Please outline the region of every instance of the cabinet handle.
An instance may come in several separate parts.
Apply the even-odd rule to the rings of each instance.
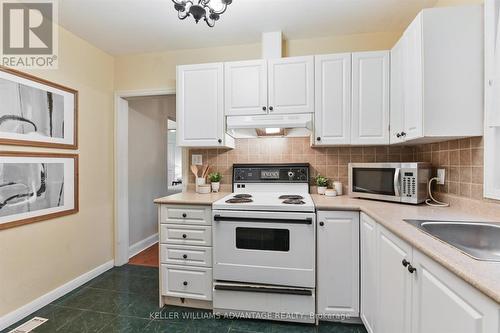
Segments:
[[[405,259],[402,260],[402,264],[405,268],[406,267],[411,263],[409,262]]]
[[[273,112],[271,111],[273,111],[273,107],[271,106],[269,107],[269,111]]]
[[[184,254],[183,257],[185,259],[189,258],[188,257],[187,254]]]
[[[263,109],[261,110],[266,111],[267,109],[267,107],[265,106],[261,108]]]
[[[222,143],[222,139],[218,139],[218,143],[221,144]]]
[[[316,139],[317,141],[321,141],[321,137],[317,137]]]
[[[415,268],[410,264],[408,266],[408,270],[412,275],[415,271],[416,272],[417,269]]]
[[[188,284],[187,280],[186,282],[185,280],[183,283],[184,286],[187,286]]]
[[[186,218],[187,216],[186,212],[185,214],[184,212],[182,215],[183,218]]]
[[[186,236],[188,235],[184,234],[182,236],[184,239],[188,237]]]
[[[320,227],[321,226],[324,226],[324,222],[319,222]]]

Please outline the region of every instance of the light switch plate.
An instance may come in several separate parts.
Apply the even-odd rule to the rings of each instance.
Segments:
[[[203,155],[197,154],[193,154],[192,157],[192,164],[195,165],[203,165],[202,156]]]

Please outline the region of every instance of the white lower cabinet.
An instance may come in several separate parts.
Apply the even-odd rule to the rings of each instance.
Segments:
[[[355,318],[359,316],[359,212],[345,211],[318,211],[317,216],[317,248],[317,312],[321,319],[328,320],[339,320],[345,317]]]
[[[376,259],[376,266],[379,267],[377,279],[377,290],[378,294],[376,306],[377,313],[376,332],[393,333],[410,332],[411,300],[411,288],[412,276],[406,268],[410,266],[412,250],[411,246],[401,240],[380,226],[376,233],[376,241],[378,245]]]
[[[207,206],[161,205],[159,209],[160,269],[160,307],[165,304],[180,305],[192,307],[212,308],[212,286],[213,282],[212,265],[212,245],[211,208]]]
[[[500,306],[473,287],[387,230],[365,214],[361,213],[361,317],[369,333],[486,333],[499,332]]]
[[[366,215],[362,213],[360,219],[360,266],[361,292],[360,317],[369,333],[375,332],[374,328],[376,319],[377,303],[377,270],[376,266],[377,262],[376,243],[377,238],[376,231],[377,230],[375,221],[374,221]]]
[[[418,251],[414,249],[413,258],[413,264],[416,269],[413,285],[413,333],[491,333],[500,331],[500,306],[489,299],[456,276],[429,258]]]

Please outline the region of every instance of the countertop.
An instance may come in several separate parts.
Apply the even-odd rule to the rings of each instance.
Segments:
[[[443,208],[439,208],[422,205],[416,206],[351,198],[347,196],[330,197],[315,194],[311,195],[317,210],[352,210],[364,212],[390,231],[464,280],[495,301],[500,304],[500,263],[479,261],[472,258],[446,243],[423,232],[402,220],[406,219],[422,219],[451,220],[500,222],[500,213],[483,210],[472,207],[461,208],[455,206]],[[229,194],[228,192],[223,192],[207,194],[199,194],[192,192],[184,192],[153,200],[158,204],[205,205],[210,206],[216,201]]]
[[[406,219],[425,219],[448,220],[500,222],[500,214],[495,220],[491,220],[491,214],[471,213],[456,207],[437,208],[424,205],[417,206],[350,198],[348,196],[328,197],[312,194],[317,210],[354,210],[364,212],[387,229],[404,240],[418,250],[436,261],[495,301],[500,304],[500,263],[480,261],[474,259],[446,243],[423,232],[402,220]]]
[[[154,203],[161,204],[171,204],[194,205],[212,205],[212,203],[231,193],[226,192],[222,192],[205,194],[200,194],[193,192],[182,192],[154,200]]]

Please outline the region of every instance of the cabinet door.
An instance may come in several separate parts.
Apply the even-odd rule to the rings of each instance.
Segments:
[[[341,54],[325,55],[315,57],[315,145],[328,145],[349,144],[351,139],[350,135],[351,115],[351,53],[345,53]]]
[[[391,85],[390,94],[390,142],[391,144],[403,142],[404,138],[403,132],[405,131],[404,116],[405,109],[404,106],[404,77],[406,45],[407,41],[404,35],[397,43],[391,51],[391,62],[390,69],[391,67],[390,87]]]
[[[224,128],[223,101],[223,63],[215,63],[213,64],[189,65],[177,67],[177,90],[176,94],[177,102],[177,142],[179,146],[208,147],[223,146],[225,137]]]
[[[389,118],[390,114],[389,109],[389,51],[378,51],[376,52],[369,52],[353,53],[352,60],[353,71],[352,86],[352,144],[361,144],[365,145],[376,144],[389,144]]]
[[[404,68],[404,114],[405,139],[408,140],[419,138],[423,136],[423,75],[422,52],[422,33],[421,14],[416,17],[406,31],[403,38],[406,39],[404,50],[405,50],[404,59],[405,59]]]
[[[377,270],[376,259],[377,253],[376,242],[377,238],[376,231],[376,222],[365,214],[361,212],[360,229],[360,241],[361,239],[360,250],[361,284],[361,297],[360,316],[366,328],[369,333],[374,333],[376,324],[375,320],[377,313]]]
[[[267,114],[267,108],[268,104],[267,97],[267,64],[265,60],[257,60],[253,61],[246,61],[225,63],[225,68],[224,72],[225,78],[224,82],[225,90],[225,115],[229,116],[238,115],[258,115]]]
[[[269,87],[268,91],[269,109],[270,113],[279,113],[283,114],[300,113],[314,113],[314,56],[308,56],[306,57],[297,57],[276,59],[268,60],[268,75]]]
[[[377,237],[378,248],[377,257],[378,276],[377,321],[376,331],[386,333],[395,333],[410,332],[411,304],[411,291],[412,275],[403,264],[403,260],[411,261],[412,248],[406,243],[401,240],[385,229],[379,226]]]
[[[359,212],[335,211],[319,211],[317,220],[319,221],[317,242],[318,246],[317,261],[317,303],[318,313],[324,315],[326,319],[339,319],[341,314],[353,317],[359,317]]]
[[[414,249],[413,258],[413,264],[417,269],[414,274],[412,332],[417,333],[482,333],[499,332],[499,306],[477,290],[435,262]]]

